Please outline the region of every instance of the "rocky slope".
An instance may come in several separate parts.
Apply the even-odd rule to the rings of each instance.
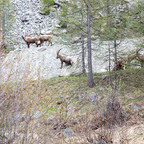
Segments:
[[[1,72],[2,78],[1,77],[2,82],[10,80],[27,80],[32,79],[34,80],[42,78],[46,79],[48,78],[60,76],[65,76],[74,73],[81,72],[81,64],[80,60],[82,56],[77,54],[80,52],[74,52],[81,48],[79,43],[76,45],[65,45],[61,42],[62,38],[54,35],[52,40],[53,46],[49,46],[45,42],[43,46],[37,48],[35,44],[31,44],[29,50],[21,37],[23,35],[29,35],[34,36],[37,34],[41,33],[45,34],[50,31],[58,32],[55,30],[58,26],[58,21],[56,17],[56,11],[59,12],[60,8],[52,12],[47,16],[42,15],[39,13],[41,7],[40,0],[11,0],[15,7],[15,11],[16,23],[14,26],[12,39],[16,39],[18,41],[14,45],[15,50],[9,53],[4,60],[2,64],[2,68]],[[99,40],[92,42],[92,48],[96,50],[93,53],[93,72],[102,72],[107,70],[108,66],[108,62],[105,62],[107,54],[106,49],[108,49],[107,41],[100,46],[98,41]],[[75,64],[71,67],[64,66],[63,69],[60,69],[60,60],[56,58],[56,53],[59,48],[63,48],[61,53],[69,56],[73,58]],[[118,50],[131,50],[135,49],[134,44],[134,39],[125,39],[119,47]],[[62,32],[66,32],[63,29]],[[111,47],[113,45],[111,41]],[[74,50],[75,46],[76,50]]]

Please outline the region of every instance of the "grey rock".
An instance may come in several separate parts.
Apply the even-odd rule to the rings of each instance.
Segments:
[[[54,27],[61,28],[61,26],[57,24],[58,25],[54,25],[56,26]]]
[[[62,134],[64,137],[68,138],[74,136],[75,134],[73,130],[69,128],[66,128]]]
[[[41,52],[45,51],[47,49],[45,48],[39,48],[38,51]]]
[[[72,107],[70,107],[67,112],[68,112],[68,115],[70,115],[70,114],[75,112],[75,109]]]
[[[100,144],[96,141],[93,141],[93,144]]]
[[[33,114],[32,119],[36,119],[40,117],[41,116],[41,112],[40,111],[36,111],[34,115]]]
[[[76,99],[80,100],[81,99],[81,95],[80,97],[79,95],[75,97]]]
[[[16,52],[20,52],[22,50],[20,49],[15,49]]]
[[[135,104],[133,108],[135,109],[133,110],[137,110],[141,108],[141,107]]]
[[[96,94],[94,93],[93,93],[89,95],[89,102],[93,103],[97,101],[97,99],[98,99]]]
[[[64,98],[65,96],[66,95],[61,95],[61,98]]]
[[[105,75],[101,77],[103,80],[107,78],[107,75]]]
[[[136,99],[134,97],[130,97],[129,99]]]
[[[100,140],[98,144],[106,144],[106,142],[102,140]]]
[[[65,104],[70,104],[72,102],[69,101]]]
[[[71,120],[71,124],[74,125],[79,123],[79,120],[76,118]]]

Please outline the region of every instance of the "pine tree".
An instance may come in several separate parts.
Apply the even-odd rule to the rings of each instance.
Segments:
[[[13,13],[13,10],[10,0],[3,0],[1,1],[0,2],[0,24],[1,22],[0,29],[1,29],[0,34],[0,39],[2,48],[6,48],[7,47],[9,42],[8,41],[10,40],[9,33],[13,26],[12,26],[15,21]]]

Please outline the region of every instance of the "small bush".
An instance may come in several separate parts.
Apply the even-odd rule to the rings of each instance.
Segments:
[[[61,28],[67,28],[67,22],[65,21],[60,21],[59,26],[60,24]]]
[[[47,7],[55,5],[54,4],[54,0],[41,0],[43,5],[46,7],[47,5]]]
[[[40,11],[44,14],[42,15],[49,15],[51,10],[50,8],[45,8]]]
[[[0,44],[0,49],[6,49],[7,47],[5,42],[3,40]]]

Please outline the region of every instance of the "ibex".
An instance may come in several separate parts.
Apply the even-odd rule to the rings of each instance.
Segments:
[[[41,43],[38,37],[32,37],[28,36],[26,37],[22,36],[23,39],[26,43],[29,49],[31,43],[35,43],[38,48],[38,45],[41,45]]]
[[[66,66],[71,65],[72,67],[73,63],[72,59],[65,56],[60,55],[59,53],[61,49],[60,48],[57,52],[57,58],[56,56],[57,60],[59,58],[61,62],[61,66],[60,69],[62,69],[63,65],[64,62],[66,65]]]
[[[121,60],[117,61],[116,66],[116,70],[123,70],[124,68],[123,64],[124,66],[124,62],[121,58]],[[114,71],[115,71],[115,67],[111,70]]]
[[[140,54],[139,53],[140,50],[142,50],[142,48],[136,51],[136,57],[137,55],[136,60],[140,61],[141,65],[141,67],[144,67],[144,55]]]
[[[52,40],[51,42],[52,36],[48,35],[39,35],[38,38],[40,41],[40,46],[43,42],[44,44],[44,41],[48,41],[49,42],[48,46],[50,43],[52,47]]]
[[[116,65],[116,69],[119,70],[123,70],[124,68],[125,65],[125,69],[129,67],[132,60],[133,61],[135,59],[139,61],[140,61],[141,65],[141,67],[144,67],[144,55],[140,54],[139,55],[139,51],[142,49],[140,49],[136,51],[136,53],[131,54],[124,58],[119,60],[120,61],[117,61]],[[113,72],[115,70],[115,66],[112,70]]]

